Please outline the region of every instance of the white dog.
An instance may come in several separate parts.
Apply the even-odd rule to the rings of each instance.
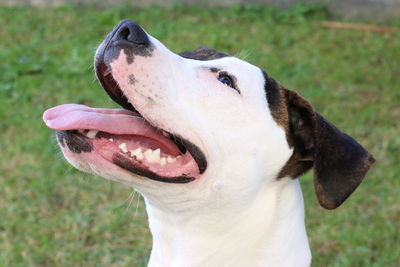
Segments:
[[[95,64],[97,76],[109,96],[124,108],[119,110],[90,108],[82,105],[66,104],[48,110],[42,115],[48,127],[57,130],[57,139],[66,158],[76,168],[132,186],[143,195],[146,204],[153,243],[149,266],[310,266],[311,258],[304,222],[303,198],[297,178],[313,167],[315,188],[319,204],[328,209],[335,209],[355,190],[374,161],[373,157],[353,139],[340,131],[313,110],[310,104],[295,92],[284,88],[267,75],[263,70],[239,59],[204,47],[178,55],[173,53],[132,21],[121,21],[96,51]]]

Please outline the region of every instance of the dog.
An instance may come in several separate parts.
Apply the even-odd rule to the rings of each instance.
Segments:
[[[153,243],[148,266],[310,266],[311,256],[304,221],[304,207],[301,189],[297,178],[312,168],[316,196],[321,206],[327,209],[336,209],[356,189],[375,160],[362,146],[314,111],[310,103],[294,91],[286,89],[261,69],[233,56],[205,47],[179,54],[173,53],[160,42],[148,34],[136,22],[125,20],[119,23],[96,50],[95,69],[98,80],[108,94],[123,109],[102,109],[73,104],[67,104],[51,108],[42,115],[47,127],[55,130],[58,143],[67,161],[77,169],[123,183],[134,188],[144,196]]]

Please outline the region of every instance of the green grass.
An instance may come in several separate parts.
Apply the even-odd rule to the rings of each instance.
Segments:
[[[315,22],[328,19],[323,10],[318,8],[300,7],[284,12],[278,12],[262,8],[188,8],[180,7],[139,9],[130,7],[107,9],[68,6],[57,8],[0,8],[0,148],[2,152],[0,164],[0,266],[145,266],[151,245],[143,202],[138,196],[131,196],[132,190],[122,185],[76,171],[65,162],[56,145],[53,134],[41,121],[41,113],[51,106],[64,103],[80,103],[100,107],[115,107],[94,79],[92,60],[96,47],[118,21],[124,18],[136,19],[148,31],[176,52],[206,45],[228,53],[245,55],[247,60],[268,70],[269,74],[291,89],[295,89],[311,101],[316,109],[340,128],[353,136],[372,152],[378,161],[361,186],[342,207],[334,211],[323,210],[316,202],[310,173],[301,179],[305,200],[307,227],[313,253],[313,266],[398,266],[400,246],[400,137],[400,35],[323,28]],[[395,20],[390,26],[400,26]]]

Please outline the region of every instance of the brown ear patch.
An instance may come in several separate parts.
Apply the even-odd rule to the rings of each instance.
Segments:
[[[289,146],[293,148],[293,153],[291,157],[282,169],[278,175],[278,178],[289,177],[295,178],[302,175],[312,168],[313,164],[314,139],[313,128],[313,122],[314,112],[310,104],[305,99],[301,97],[295,92],[280,86],[280,89],[284,96],[286,101],[285,106],[287,108],[288,120],[286,135]]]
[[[314,169],[314,185],[318,200],[321,206],[328,209],[333,209],[341,205],[357,187],[361,182],[375,160],[359,143],[327,121],[319,114],[315,112],[309,102],[295,92],[278,85],[275,81],[264,74],[266,79],[265,86],[268,103],[273,119],[286,131],[286,135],[289,146],[293,148],[293,154],[278,174],[278,178],[288,177],[297,178],[312,168]]]
[[[333,209],[337,207],[346,200],[362,181],[365,175],[375,161],[372,155],[365,150],[361,145],[352,138],[338,129],[333,125],[327,121],[320,115],[316,112],[316,121],[314,130],[316,139],[316,145],[314,159],[314,185],[318,200],[321,206],[328,209]]]
[[[310,104],[298,95],[296,92],[288,90],[276,82],[273,78],[269,77],[265,71],[262,71],[265,81],[264,88],[270,112],[275,122],[285,130],[288,143],[290,147],[294,148],[294,151],[291,157],[278,174],[278,178],[289,177],[296,178],[311,169],[313,165],[312,159],[306,151],[306,147],[310,148],[310,146],[314,141],[309,139],[313,137],[311,122],[310,120],[305,121],[301,118],[309,118],[309,115],[313,114],[313,110]],[[306,139],[308,143],[304,144]]]
[[[264,89],[265,91],[267,100],[272,116],[277,124],[284,128],[287,133],[289,130],[289,124],[288,122],[289,118],[287,106],[287,102],[284,88],[276,82],[273,78],[269,77],[265,71],[262,71],[265,81]]]

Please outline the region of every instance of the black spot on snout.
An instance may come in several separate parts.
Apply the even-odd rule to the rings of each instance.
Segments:
[[[191,177],[187,177],[186,173],[181,175],[183,176],[175,177],[163,177],[149,171],[134,162],[131,161],[124,156],[119,153],[115,153],[112,159],[114,164],[132,173],[137,175],[146,177],[152,180],[167,183],[174,183],[183,184],[188,183],[195,180],[195,178]]]
[[[67,130],[69,131],[56,131],[56,136],[59,143],[59,144],[63,147],[67,146],[69,150],[73,152],[78,154],[84,152],[91,152],[93,148],[92,143],[84,137],[77,134],[73,131]]]
[[[129,84],[134,85],[136,84],[137,80],[136,80],[134,75],[132,74],[130,74],[128,78],[129,80]]]

